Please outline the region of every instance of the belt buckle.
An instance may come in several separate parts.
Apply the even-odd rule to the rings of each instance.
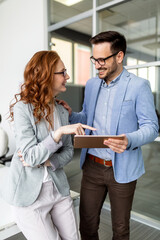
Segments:
[[[106,161],[108,160],[104,160],[104,166],[109,167],[111,166],[108,164],[106,164],[110,162],[110,160]]]
[[[103,165],[106,166],[105,164],[106,160],[105,159]]]

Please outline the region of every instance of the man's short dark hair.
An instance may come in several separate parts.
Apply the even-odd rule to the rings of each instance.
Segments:
[[[127,43],[126,45],[126,40],[124,36],[125,35],[120,34],[119,32],[113,31],[105,31],[107,32],[102,32],[91,38],[90,41],[91,44],[97,44],[105,42],[109,42],[111,45],[111,49],[112,53],[118,52],[121,51],[125,54],[123,55],[125,55]]]

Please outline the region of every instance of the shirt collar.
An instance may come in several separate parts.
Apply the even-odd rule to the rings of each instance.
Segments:
[[[124,68],[121,73],[113,80],[111,81],[109,85],[107,85],[107,84],[104,80],[104,78],[102,82],[102,87],[109,87],[110,86],[111,87],[118,83],[118,81],[119,81],[124,70]]]

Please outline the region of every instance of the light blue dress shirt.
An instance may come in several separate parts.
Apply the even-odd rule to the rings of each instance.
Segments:
[[[110,130],[111,118],[113,103],[117,89],[119,81],[123,71],[122,71],[119,76],[117,76],[108,86],[104,80],[103,81],[100,90],[96,106],[94,119],[93,122],[93,127],[96,128],[96,131],[94,131],[90,134],[93,135],[110,135]],[[108,148],[90,148],[89,150],[88,148],[88,153],[103,159],[108,160],[112,160],[111,157],[110,149]]]

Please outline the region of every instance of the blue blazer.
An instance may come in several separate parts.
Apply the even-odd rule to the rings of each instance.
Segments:
[[[113,135],[126,134],[129,142],[127,150],[120,154],[111,151],[112,161],[114,172],[115,180],[120,183],[125,183],[133,181],[139,178],[145,172],[144,168],[144,164],[142,155],[141,146],[148,143],[153,141],[158,135],[158,122],[154,104],[153,96],[150,87],[149,81],[138,77],[124,69],[121,77],[119,83],[116,95],[113,106],[111,119],[110,134]],[[82,122],[92,126],[95,112],[96,105],[102,81],[101,79],[97,78],[93,78],[88,81],[85,88],[85,96],[83,106],[83,110],[79,113],[73,113],[70,117],[70,123]],[[82,168],[86,157],[87,149],[86,149],[82,149],[81,156],[81,160],[80,164]],[[91,131],[87,129],[85,134],[89,135]]]

